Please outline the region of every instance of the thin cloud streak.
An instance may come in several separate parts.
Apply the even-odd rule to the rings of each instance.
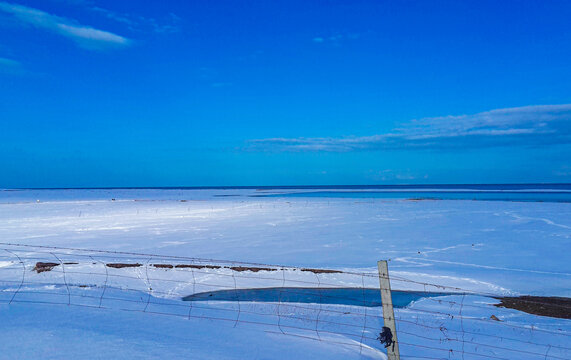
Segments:
[[[133,14],[118,13],[101,7],[94,6],[87,9],[103,15],[107,18],[126,25],[130,31],[147,31],[159,34],[169,34],[179,32],[181,28],[180,27],[181,18],[173,13],[168,13],[168,15],[159,19]]]
[[[0,74],[3,75],[19,75],[26,74],[22,65],[19,61],[7,58],[0,57]]]
[[[92,27],[82,25],[73,20],[53,15],[37,9],[15,4],[0,2],[0,11],[11,14],[13,16],[23,24],[32,26],[36,28],[51,31],[74,41],[79,46],[91,50],[99,50],[114,47],[121,47],[128,46],[131,42],[131,40],[107,31],[96,29]]]
[[[418,149],[437,149],[467,147],[476,148],[499,146],[537,146],[561,144],[571,144],[571,103],[560,105],[541,105],[499,109],[468,115],[450,116],[427,118],[407,122],[387,133],[359,137],[275,138],[249,140],[249,148],[253,150],[272,151],[296,151],[341,152],[373,150]]]
[[[4,58],[0,57],[0,66],[11,67],[18,67],[21,65],[18,61],[6,58]]]

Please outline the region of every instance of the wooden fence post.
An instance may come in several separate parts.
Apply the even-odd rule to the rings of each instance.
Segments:
[[[384,326],[390,329],[392,336],[392,340],[394,343],[387,347],[388,360],[400,360],[400,356],[396,331],[396,325],[394,315],[389,276],[387,261],[383,260],[378,261],[378,267],[380,287],[383,314]]]

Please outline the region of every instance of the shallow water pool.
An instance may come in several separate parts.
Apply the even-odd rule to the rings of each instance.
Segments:
[[[309,288],[287,287],[277,287],[275,288],[266,288],[223,290],[199,293],[187,296],[182,299],[185,301],[233,301],[256,302],[280,302],[303,303],[331,304],[373,307],[381,306],[381,298],[379,289],[371,288]],[[406,291],[392,291],[393,306],[396,308],[401,308],[409,305],[413,302],[428,297],[434,297],[450,295],[449,293],[422,292]]]

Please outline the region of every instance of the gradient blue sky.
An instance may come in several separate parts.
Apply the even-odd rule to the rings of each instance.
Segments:
[[[151,2],[78,0],[0,1],[0,187],[184,186],[227,185],[571,182],[571,2],[567,1],[190,1],[155,1]]]

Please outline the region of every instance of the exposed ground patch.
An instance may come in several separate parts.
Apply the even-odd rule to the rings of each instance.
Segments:
[[[231,269],[238,272],[249,271],[255,272],[264,271],[276,271],[278,270],[274,268],[254,267],[246,267],[240,266],[238,267],[230,267],[230,269]]]
[[[206,268],[209,269],[220,269],[221,267],[222,266],[212,265],[201,265],[183,264],[178,264],[180,265],[176,265],[175,268],[183,268],[202,269]]]
[[[156,268],[166,268],[170,269],[174,267],[173,265],[169,264],[154,264],[152,265]]]
[[[318,269],[306,268],[302,268],[301,271],[308,272],[312,272],[316,274],[329,273],[342,273],[342,271],[325,269]]]
[[[139,267],[143,265],[139,263],[130,264],[126,263],[125,263],[110,263],[106,264],[107,267],[116,268],[126,268]]]
[[[169,269],[177,268],[181,269],[185,268],[196,269],[230,269],[237,272],[241,272],[250,271],[255,273],[261,271],[275,271],[280,270],[279,268],[244,266],[231,266],[233,267],[215,265],[179,264],[175,265],[169,264],[151,264],[154,268]],[[33,270],[39,273],[52,270],[55,267],[60,265],[60,263],[44,262],[38,262]],[[107,263],[105,266],[118,269],[123,268],[132,268],[144,266],[139,263]],[[322,274],[341,273],[343,271],[326,269],[302,268],[301,271],[306,272],[311,272],[317,274]],[[77,262],[67,262],[63,265],[77,265]]]
[[[567,319],[571,319],[571,298],[558,297],[519,296],[521,297],[501,297],[495,298],[501,301],[499,304],[495,304],[496,307],[511,308],[531,314],[550,317]]]
[[[37,262],[33,270],[34,271],[35,271],[38,273],[50,271],[55,267],[60,265],[59,263],[45,262]]]

